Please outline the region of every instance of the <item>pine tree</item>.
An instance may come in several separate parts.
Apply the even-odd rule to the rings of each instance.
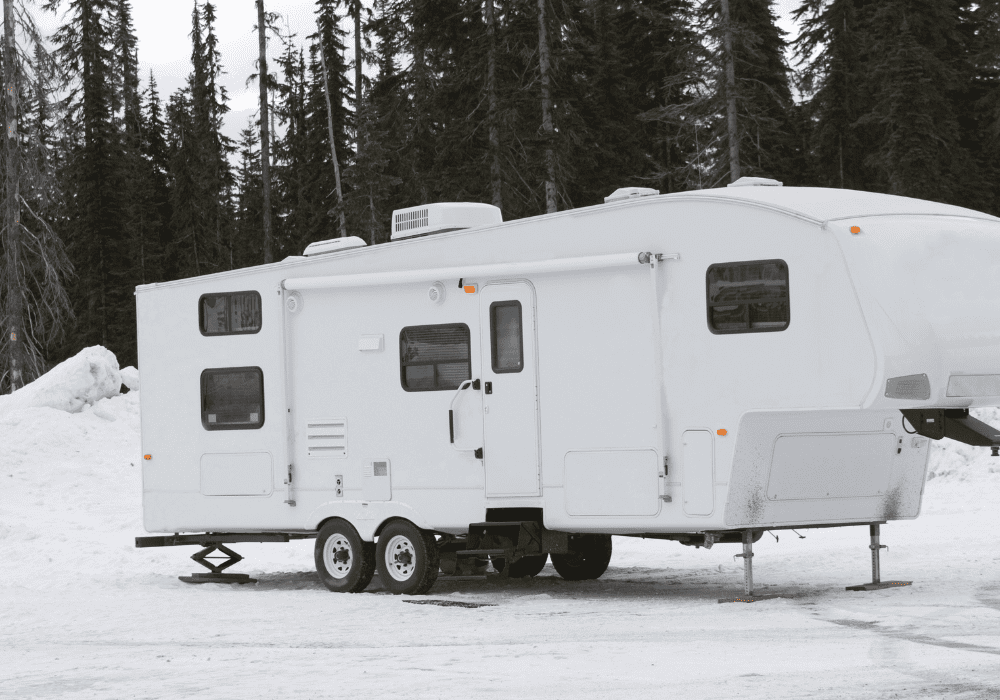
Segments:
[[[125,229],[122,202],[123,180],[127,176],[122,166],[122,140],[113,109],[120,99],[116,94],[116,57],[114,52],[117,0],[67,0],[65,21],[53,37],[62,66],[75,78],[75,85],[69,94],[70,107],[62,126],[71,144],[65,171],[65,218],[70,256],[79,274],[71,294],[76,306],[77,326],[71,341],[74,346],[100,344],[114,351],[123,365],[136,363],[133,289],[135,281],[129,256],[129,238]],[[47,5],[55,10],[61,4],[54,0]]]
[[[51,211],[55,203],[53,164],[48,145],[50,80],[54,66],[29,13],[11,0],[4,0],[4,41],[1,55],[4,80],[4,108],[0,113],[0,127],[6,136],[0,148],[4,210],[0,240],[0,311],[3,333],[0,337],[0,391],[14,391],[46,371],[46,357],[53,341],[59,338],[72,313],[64,282],[73,271],[61,241],[51,226]],[[28,37],[28,47],[17,45],[17,34]]]
[[[250,120],[246,128],[241,131],[238,144],[239,162],[236,178],[237,197],[235,219],[235,239],[241,243],[233,249],[234,267],[238,268],[258,264],[263,258],[263,222],[262,211],[263,187],[258,130],[254,120]]]

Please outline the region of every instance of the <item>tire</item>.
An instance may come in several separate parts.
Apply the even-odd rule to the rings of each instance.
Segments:
[[[440,564],[439,553],[434,535],[421,530],[409,521],[403,520],[393,520],[381,531],[376,549],[376,565],[382,585],[393,594],[421,595],[429,591],[437,579]]]
[[[533,577],[540,573],[544,567],[548,559],[547,553],[540,555],[535,555],[525,556],[511,564],[507,574],[509,578],[518,578]],[[497,557],[492,560],[494,568],[498,571],[502,571],[506,563],[504,557]]]
[[[570,536],[569,545],[569,552],[565,554],[551,554],[552,565],[563,579],[573,581],[597,579],[605,572],[610,562],[612,551],[611,535],[591,534]]]
[[[315,549],[315,560],[317,571],[322,582],[331,592],[362,592],[371,581],[375,571],[375,543],[363,541],[353,526],[348,522],[340,518],[335,518],[326,522],[318,533]]]

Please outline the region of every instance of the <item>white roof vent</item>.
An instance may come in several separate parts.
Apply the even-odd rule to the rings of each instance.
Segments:
[[[392,213],[392,229],[391,240],[396,240],[433,233],[495,225],[502,223],[502,215],[500,209],[491,205],[478,203],[437,203],[397,210]]]
[[[652,196],[661,194],[658,190],[650,188],[634,187],[626,187],[617,189],[610,195],[604,199],[605,203],[627,200],[647,196]]]
[[[304,256],[311,256],[340,251],[367,245],[365,241],[359,237],[355,236],[349,236],[310,243],[303,252]]]
[[[774,179],[766,178],[743,176],[736,181],[727,185],[729,187],[769,186],[780,187],[784,184],[783,183]]]

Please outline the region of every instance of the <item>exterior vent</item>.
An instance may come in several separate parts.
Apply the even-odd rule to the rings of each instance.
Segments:
[[[605,203],[620,201],[638,198],[646,196],[653,196],[661,194],[658,190],[649,188],[635,187],[618,188],[610,195],[604,199]]]
[[[308,422],[306,428],[307,448],[309,457],[347,457],[347,419],[327,419]]]
[[[895,377],[887,380],[885,396],[893,399],[926,400],[930,398],[931,392],[929,380],[926,374]]]
[[[1000,375],[952,375],[949,380],[946,393],[948,397],[976,398],[985,397],[1000,396]]]
[[[476,203],[437,203],[393,211],[391,241],[410,237],[442,232],[502,224],[502,216],[500,210],[492,205]]]
[[[304,251],[304,256],[311,256],[340,251],[358,247],[362,247],[367,245],[364,240],[359,237],[353,236],[314,242],[309,244]]]
[[[782,187],[783,183],[774,179],[755,177],[747,177],[745,176],[740,178],[735,182],[728,184],[727,187],[740,187],[763,186]]]

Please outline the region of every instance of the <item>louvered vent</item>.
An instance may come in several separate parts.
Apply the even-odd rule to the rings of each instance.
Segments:
[[[427,208],[396,212],[395,221],[394,232],[402,232],[417,228],[428,227],[429,212]]]
[[[307,423],[307,448],[309,457],[347,457],[347,423],[346,419],[313,420]]]

